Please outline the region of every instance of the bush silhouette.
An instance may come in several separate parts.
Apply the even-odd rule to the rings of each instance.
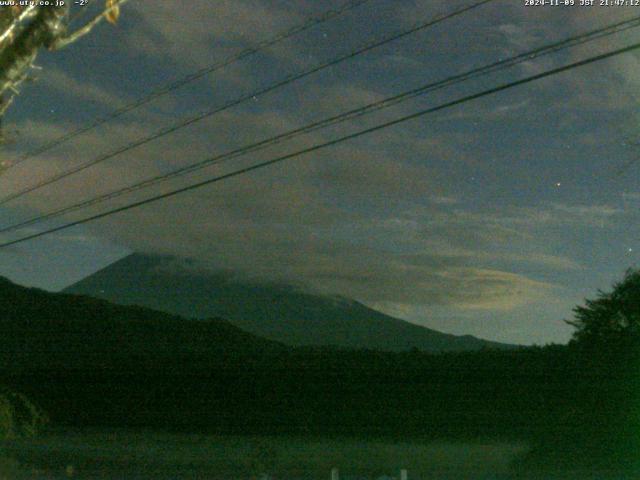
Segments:
[[[626,347],[637,344],[640,334],[640,270],[629,269],[626,273],[624,279],[620,282],[613,285],[613,291],[606,293],[599,290],[597,299],[587,300],[585,306],[578,306],[574,308],[575,320],[566,322],[576,328],[573,337],[574,343],[602,348],[619,347]]]
[[[0,440],[15,437],[35,435],[48,421],[47,416],[37,407],[23,395],[7,389],[0,389]]]
[[[570,390],[565,400],[572,420],[566,423],[566,429],[554,439],[547,438],[549,448],[562,452],[563,457],[568,458],[567,450],[571,450],[575,460],[584,464],[598,465],[603,468],[630,470],[636,472],[640,471],[640,331],[640,270],[628,269],[623,280],[614,284],[610,292],[598,291],[596,299],[586,300],[584,305],[574,308],[574,320],[566,322],[576,328],[570,346],[570,356],[566,358],[575,365],[576,376],[570,383]]]

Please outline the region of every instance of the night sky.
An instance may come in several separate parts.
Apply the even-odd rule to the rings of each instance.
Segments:
[[[640,55],[633,52],[493,95],[208,187],[63,232],[0,250],[0,274],[20,283],[57,291],[132,251],[193,257],[209,268],[235,271],[239,276],[304,285],[314,291],[342,294],[394,315],[441,331],[525,344],[568,341],[572,329],[561,321],[571,317],[571,308],[609,285],[639,261],[640,171],[640,118],[638,114]],[[257,141],[328,116],[622,19],[640,15],[640,7],[524,7],[524,0],[497,1],[260,97],[0,207],[1,226]],[[201,0],[179,1],[132,0],[124,6],[118,26],[102,25],[91,35],[64,51],[41,54],[37,81],[26,85],[4,120],[14,142],[4,148],[3,160],[9,163],[20,155],[189,73],[235,53],[343,2],[300,0]],[[199,80],[0,175],[0,192],[3,196],[199,112],[440,13],[473,2],[373,0],[363,6]],[[235,169],[506,82],[640,41],[638,28],[440,91],[378,113],[118,199],[110,207]],[[109,208],[105,205],[0,237],[7,240]],[[100,5],[86,7],[86,17]]]

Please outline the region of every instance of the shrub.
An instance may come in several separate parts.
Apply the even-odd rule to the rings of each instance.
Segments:
[[[0,439],[4,439],[16,437],[24,437],[33,436],[46,425],[48,419],[45,413],[31,402],[22,394],[6,389],[0,389]]]

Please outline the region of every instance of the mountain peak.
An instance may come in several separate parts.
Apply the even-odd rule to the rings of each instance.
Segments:
[[[486,347],[503,348],[507,345],[486,341],[470,336],[457,336],[443,333],[395,318],[370,308],[352,299],[339,295],[318,295],[297,288],[243,281],[227,272],[211,272],[198,268],[194,262],[163,256],[133,254],[67,288],[66,292],[86,294],[106,299],[115,303],[144,306],[190,318],[223,317],[234,325],[253,334],[295,346],[335,346],[348,348],[399,351],[418,349],[431,352],[477,350]]]

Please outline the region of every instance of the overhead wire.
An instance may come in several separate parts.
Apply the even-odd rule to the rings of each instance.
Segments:
[[[275,35],[224,59],[190,73],[166,85],[161,86],[142,97],[126,104],[119,108],[87,124],[60,136],[53,140],[19,157],[10,168],[50,150],[74,138],[98,127],[125,114],[141,107],[157,99],[209,74],[222,69],[281,42],[289,38],[318,25],[329,21],[372,0],[350,0],[337,8],[328,10],[317,16],[309,18],[304,22]]]
[[[632,28],[640,26],[640,15],[629,19],[596,29],[559,41],[548,44],[487,65],[466,71],[439,81],[433,82],[337,115],[332,116],[237,149],[135,183],[78,203],[42,214],[0,229],[0,234],[28,226],[119,197],[201,169],[216,164],[270,147],[301,135],[357,118],[404,102],[421,95],[481,76],[487,75],[543,56],[605,37]]]
[[[0,198],[0,206],[25,195],[69,177],[140,146],[168,135],[188,126],[268,93],[299,80],[380,47],[460,15],[494,0],[481,0],[448,13],[439,15],[388,36],[369,42],[363,46],[325,62],[316,65],[301,72],[290,75],[267,86],[243,95],[221,105],[182,120],[177,123],[162,129],[148,136],[133,141],[126,145],[108,153],[65,170],[41,181]]]
[[[9,241],[0,243],[0,248],[4,248],[58,232],[72,227],[90,222],[149,204],[247,173],[294,158],[305,155],[406,122],[474,100],[568,71],[583,66],[597,62],[639,49],[640,42],[631,45],[613,50],[517,80],[509,82],[432,107],[346,135],[287,154],[264,161],[224,174],[213,177],[141,200],[137,201],[52,228]]]

